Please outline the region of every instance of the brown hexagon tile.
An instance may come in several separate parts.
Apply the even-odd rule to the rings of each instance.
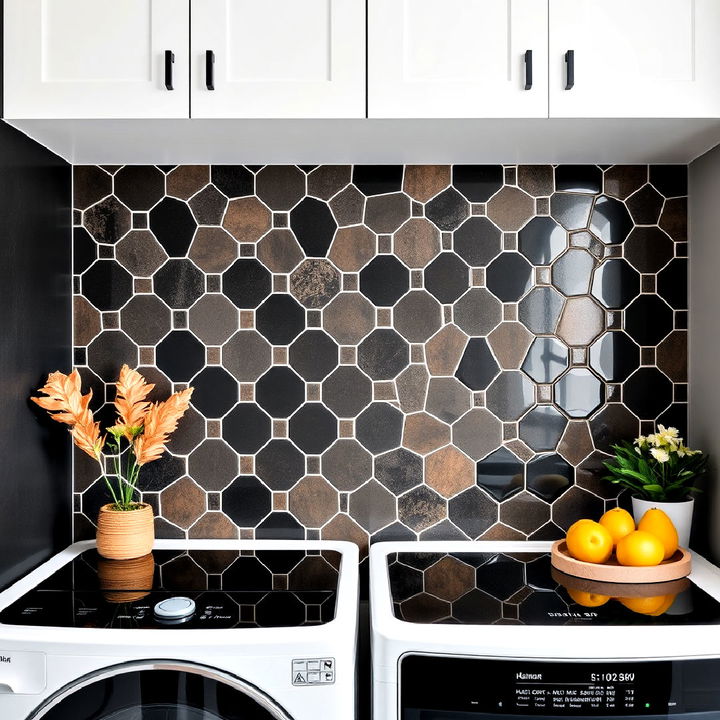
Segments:
[[[674,382],[679,383],[685,383],[688,379],[688,332],[678,330],[673,332],[664,339],[657,348],[656,358],[658,367]]]
[[[377,237],[365,224],[339,228],[334,238],[328,254],[329,259],[341,270],[345,272],[358,272],[374,257],[377,251]]]
[[[341,345],[355,345],[371,332],[375,325],[375,308],[364,296],[356,292],[342,292],[334,298],[330,304],[323,310],[323,328]]]
[[[603,463],[611,460],[612,456],[602,452],[596,451],[592,453],[577,466],[576,471],[576,485],[588,491],[601,498],[608,500],[615,498],[621,492],[621,488],[603,479],[608,472]]]
[[[517,169],[517,183],[519,187],[530,195],[537,197],[546,197],[552,195],[554,191],[554,173],[552,165],[520,165]]]
[[[604,172],[604,192],[608,195],[623,200],[644,185],[647,181],[648,173],[648,169],[646,165],[615,165]]]
[[[420,454],[425,455],[449,443],[451,436],[450,426],[424,412],[419,412],[406,416],[405,421],[402,442],[403,446]]]
[[[452,423],[473,407],[473,399],[472,394],[466,386],[454,377],[432,377],[429,383],[425,410],[444,422]]]
[[[326,306],[340,291],[340,276],[338,271],[328,260],[316,258],[304,260],[293,272],[290,277],[290,292],[305,308],[318,309]]]
[[[304,253],[293,233],[287,229],[274,229],[262,238],[257,246],[257,257],[270,271],[277,273],[289,273],[304,259]]]
[[[476,477],[475,472],[475,464],[455,446],[448,446],[434,452],[427,457],[425,463],[425,481],[427,485],[435,490],[445,498],[449,498],[474,485]]]
[[[409,341],[415,343],[424,342],[440,328],[442,321],[442,308],[436,299],[423,290],[413,290],[400,299],[393,310],[393,320],[395,329]]]
[[[289,573],[288,584],[288,589],[292,591],[317,590],[323,589],[328,590],[336,590],[338,574],[336,569],[323,557],[310,555],[302,559]]]
[[[167,520],[184,529],[188,528],[206,511],[206,494],[190,477],[183,477],[175,482],[160,493],[160,499],[162,515]]]
[[[401,603],[400,608],[400,612],[403,619],[408,622],[419,623],[434,623],[451,616],[451,604],[426,593],[421,593]]]
[[[86,346],[99,334],[102,328],[100,312],[95,309],[83,296],[75,296],[73,299],[73,313],[74,341],[76,346]]]
[[[97,242],[114,244],[124,236],[131,228],[131,214],[127,207],[118,201],[115,196],[109,196],[85,211],[83,215],[83,225]]]
[[[364,217],[365,224],[372,230],[378,233],[394,233],[411,215],[410,199],[403,193],[391,193],[384,195],[378,195],[369,197],[366,202]]]
[[[232,336],[239,326],[239,318],[238,309],[222,294],[206,294],[199,299],[189,311],[189,328],[206,345],[216,346],[222,344]]]
[[[504,540],[524,540],[527,538],[523,533],[500,522],[497,522],[481,535],[478,539],[487,541]]]
[[[339,501],[338,492],[322,476],[306,476],[297,483],[289,492],[289,510],[305,527],[317,528],[321,527],[329,520],[336,515],[339,509]]]
[[[450,185],[451,177],[451,167],[446,165],[406,165],[404,173],[403,190],[412,198],[423,203],[434,197]]]
[[[453,324],[447,324],[425,344],[425,355],[428,368],[432,375],[454,375],[469,339],[468,335]]]
[[[224,513],[217,511],[212,511],[204,514],[189,530],[189,538],[194,539],[236,539],[238,536],[238,528]]]
[[[687,221],[688,217],[687,202],[687,198],[673,198],[665,201],[664,207],[660,218],[659,225],[675,242],[687,242]]]
[[[166,182],[167,194],[182,200],[187,200],[207,185],[210,181],[210,171],[209,166],[203,165],[180,165],[173,169],[166,177]]]
[[[348,185],[351,181],[352,169],[350,165],[321,165],[311,171],[308,176],[307,183],[307,191],[309,195],[325,200],[329,200]]]
[[[330,208],[339,226],[344,226],[355,225],[361,223],[363,219],[365,204],[365,197],[354,185],[350,185],[335,196],[329,203]]]
[[[569,422],[561,439],[556,450],[572,465],[577,465],[592,452],[594,448],[590,431],[587,421],[578,420],[574,420]]]
[[[517,369],[522,365],[528,350],[533,340],[533,336],[520,322],[502,322],[488,335],[488,342],[501,368],[506,370]]]
[[[502,422],[490,412],[483,408],[474,408],[452,425],[452,443],[462,450],[474,460],[480,460],[502,444]]]
[[[222,364],[239,382],[254,382],[271,366],[272,349],[269,343],[260,334],[253,330],[240,330],[222,347]]]
[[[582,488],[575,486],[567,490],[552,506],[552,519],[563,531],[567,531],[572,524],[582,518],[600,518],[605,510],[605,504],[602,499]]]
[[[534,215],[535,207],[533,199],[520,189],[510,186],[505,186],[491,198],[487,205],[487,217],[504,231],[517,231],[526,224],[529,219]]]
[[[149,277],[168,259],[168,255],[149,230],[132,230],[117,244],[115,252],[116,260],[135,277]]]
[[[223,219],[223,227],[239,242],[256,242],[267,232],[271,229],[271,211],[255,197],[243,197],[231,201],[228,206]]]
[[[423,268],[441,252],[441,239],[440,232],[434,225],[424,218],[414,218],[409,220],[394,234],[393,243],[394,252],[409,268]]]
[[[589,344],[605,330],[605,314],[595,301],[589,297],[574,297],[566,300],[558,323],[557,336],[569,346],[580,346]]]
[[[396,497],[376,480],[371,480],[350,495],[349,506],[349,513],[354,520],[367,531],[372,534],[396,521]]]
[[[525,491],[515,495],[511,498],[500,504],[500,522],[522,532],[528,534],[545,524],[550,519],[551,511],[550,505],[531,494]]]
[[[189,258],[204,272],[217,274],[225,271],[238,258],[238,245],[232,236],[220,227],[198,227],[189,250]]]
[[[454,305],[453,314],[455,323],[470,336],[488,335],[502,320],[502,303],[485,288],[473,287],[460,298]]]
[[[373,461],[369,452],[355,439],[339,439],[322,455],[321,462],[322,473],[336,489],[345,492],[352,491],[358,488],[372,476]]]
[[[273,210],[287,211],[297,204],[305,194],[306,184],[305,174],[297,167],[293,165],[267,165],[258,172],[255,179],[256,191],[257,196]]]
[[[368,534],[353,520],[346,514],[340,513],[321,529],[321,538],[324,540],[340,540],[353,542],[359,546],[360,552],[360,559],[362,560],[367,556],[369,541]]]
[[[424,365],[416,364],[408,367],[396,378],[396,384],[399,404],[403,412],[410,413],[424,410],[429,379],[429,373]]]
[[[398,499],[398,517],[402,523],[416,532],[420,532],[436,524],[446,517],[446,501],[429,487],[423,485],[412,489]]]
[[[112,192],[112,177],[100,167],[93,165],[77,165],[72,168],[73,174],[73,204],[75,208],[82,210],[97,202]]]
[[[446,555],[424,571],[424,587],[426,592],[438,598],[451,602],[459,598],[466,593],[475,588],[475,569],[469,565],[454,557]]]

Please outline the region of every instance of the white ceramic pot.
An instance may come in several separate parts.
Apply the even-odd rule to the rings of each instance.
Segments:
[[[678,533],[679,545],[687,549],[689,543],[694,505],[694,499],[690,499],[678,502],[667,502],[651,501],[640,498],[632,497],[633,516],[637,524],[648,509],[657,508],[666,513],[675,526]]]

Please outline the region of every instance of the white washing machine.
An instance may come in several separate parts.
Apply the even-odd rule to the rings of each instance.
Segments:
[[[644,585],[598,584],[559,573],[550,565],[550,542],[384,542],[371,547],[370,563],[374,720],[470,720],[550,718],[622,718],[719,720],[720,712],[720,570],[695,554],[691,576],[677,581]]]
[[[98,556],[92,542],[76,543],[0,594],[0,719],[7,720],[349,720],[355,717],[356,640],[358,608],[358,549],[352,543],[315,541],[192,541],[157,541],[151,556],[130,561],[106,561]]]

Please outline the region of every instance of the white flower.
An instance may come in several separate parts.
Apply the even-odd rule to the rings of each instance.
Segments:
[[[678,438],[679,434],[678,429],[673,427],[665,428],[665,426],[659,423],[658,428],[659,434],[660,434],[669,438]]]
[[[639,446],[642,447],[647,441],[647,440],[646,436],[642,435],[640,436],[634,440],[634,444]]]
[[[650,452],[655,459],[660,463],[664,463],[669,461],[669,454],[667,450],[656,448],[651,448]]]

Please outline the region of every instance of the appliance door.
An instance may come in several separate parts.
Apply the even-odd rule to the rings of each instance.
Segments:
[[[231,675],[203,666],[165,661],[149,661],[142,663],[130,663],[112,667],[84,677],[64,688],[46,701],[29,716],[28,720],[129,720],[292,720],[289,714],[257,688]]]
[[[531,720],[541,718],[606,718],[630,718],[688,720],[720,720],[720,659],[636,661],[547,661],[409,654],[400,660],[399,720]]]

